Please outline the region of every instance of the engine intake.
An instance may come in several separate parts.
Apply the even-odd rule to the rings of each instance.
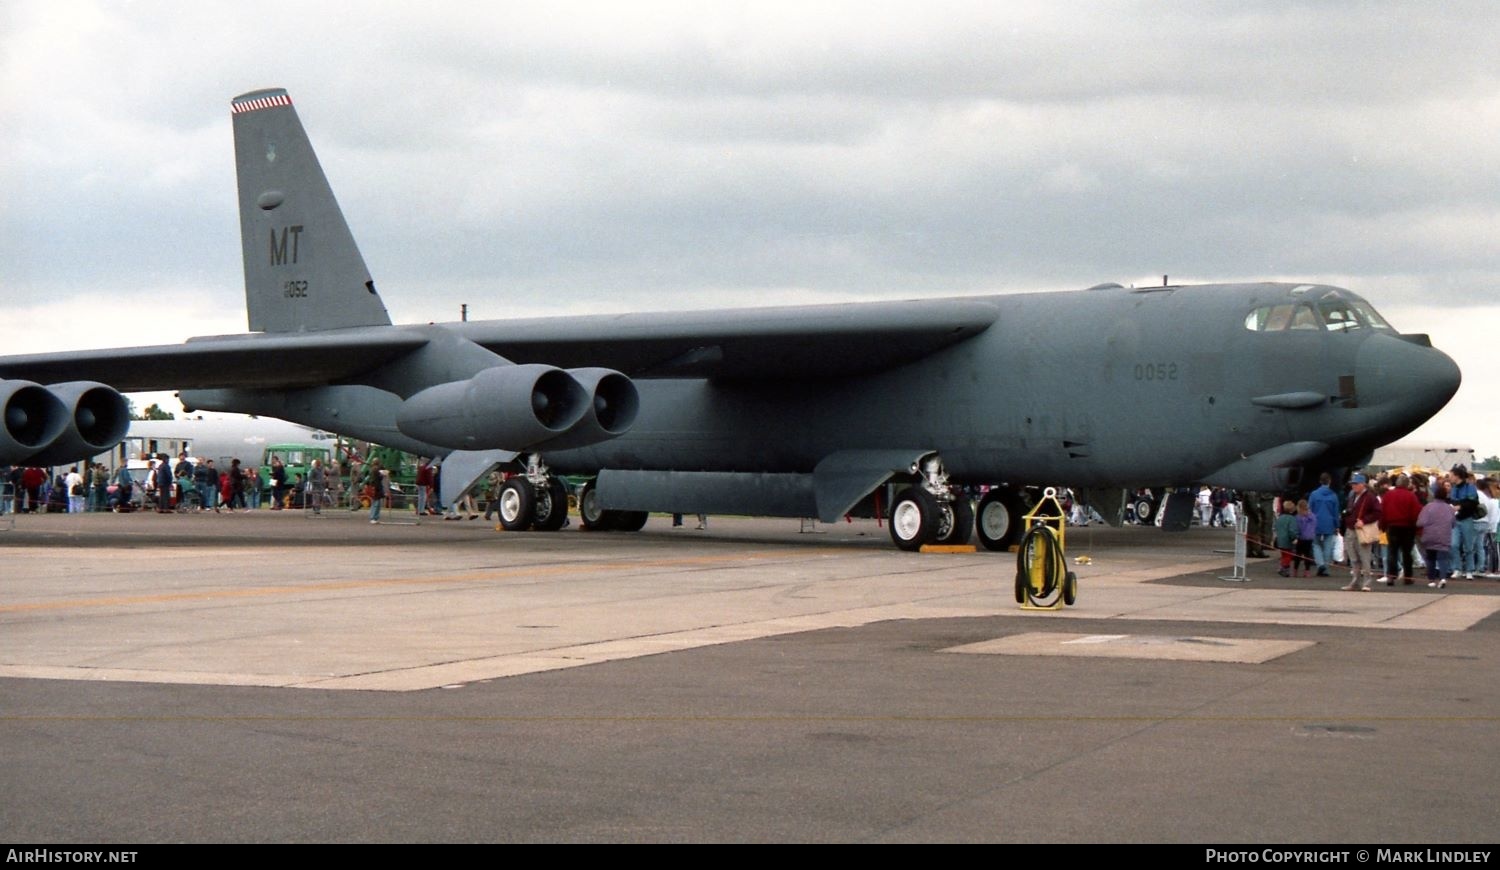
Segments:
[[[0,382],[0,464],[20,464],[53,442],[62,431],[67,421],[67,409],[53,393],[40,385],[29,381],[5,380]]]
[[[588,410],[577,424],[565,433],[538,446],[548,450],[564,449],[587,446],[617,437],[630,429],[638,415],[640,403],[638,392],[630,378],[617,371],[601,368],[568,369],[568,374],[572,376],[590,396]]]
[[[84,459],[110,449],[123,439],[129,427],[129,407],[124,397],[112,388],[96,382],[84,381],[61,383],[43,387],[27,381],[0,381],[0,405],[3,424],[0,428],[0,462],[44,466]]]
[[[47,389],[58,398],[66,410],[62,431],[48,446],[30,459],[28,463],[42,466],[65,463],[87,458],[111,449],[126,436],[130,423],[129,404],[115,389],[101,383],[85,381],[49,385]]]
[[[590,395],[572,376],[558,368],[538,364],[498,366],[483,370],[468,380],[445,383],[421,391],[404,401],[396,417],[397,428],[408,437],[449,448],[466,450],[493,449],[521,451],[569,431],[590,413]]]

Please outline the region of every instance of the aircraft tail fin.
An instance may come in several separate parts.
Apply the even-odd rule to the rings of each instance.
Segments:
[[[247,93],[231,100],[249,329],[261,332],[293,332],[391,324],[390,319],[286,90],[268,89]]]

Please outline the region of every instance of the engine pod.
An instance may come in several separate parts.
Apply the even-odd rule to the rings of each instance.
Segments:
[[[627,432],[635,422],[640,406],[639,394],[631,379],[618,371],[602,368],[581,368],[567,370],[589,395],[588,411],[576,425],[565,433],[538,446],[548,450],[566,449],[587,446],[612,439]]]
[[[125,437],[130,423],[129,404],[119,392],[107,385],[90,381],[78,381],[50,385],[45,389],[56,398],[64,409],[62,430],[51,443],[28,460],[30,464],[44,466],[81,460],[111,449]]]
[[[485,449],[524,450],[568,431],[588,413],[590,396],[578,382],[562,369],[538,364],[496,366],[483,370],[468,380],[445,383],[421,391],[404,401],[396,417],[397,428],[408,437],[449,448],[468,450]]]
[[[61,434],[68,422],[68,410],[55,394],[38,384],[20,380],[0,380],[0,465],[21,463],[48,446]]]

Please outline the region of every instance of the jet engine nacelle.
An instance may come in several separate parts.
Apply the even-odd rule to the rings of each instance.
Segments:
[[[562,369],[538,364],[489,367],[466,381],[449,382],[422,390],[403,402],[395,420],[399,431],[412,438],[453,449],[470,450],[498,449],[514,451],[524,450],[569,431],[590,412],[590,396],[579,382]]]
[[[125,398],[112,388],[96,382],[83,381],[55,384],[44,387],[25,381],[0,381],[0,404],[3,427],[0,431],[0,461],[44,466],[84,459],[112,448],[124,438],[129,426],[129,407]]]
[[[40,385],[29,381],[3,380],[0,384],[0,464],[15,464],[23,462],[52,443],[62,431],[67,421],[67,409],[56,395]]]
[[[579,422],[567,432],[536,447],[547,450],[567,449],[587,446],[617,437],[630,429],[636,419],[640,404],[638,392],[630,378],[617,371],[601,368],[568,369],[569,373],[590,396],[588,409]]]

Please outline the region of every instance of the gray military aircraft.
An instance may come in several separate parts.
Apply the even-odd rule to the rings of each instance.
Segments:
[[[114,391],[177,389],[188,407],[273,416],[424,454],[445,456],[444,488],[451,496],[500,462],[525,470],[504,485],[500,513],[507,528],[558,529],[568,510],[560,474],[587,476],[579,502],[585,528],[639,530],[648,511],[838,518],[848,513],[884,512],[898,547],[978,539],[995,550],[1016,538],[1022,486],[1061,482],[1076,487],[1129,488],[1202,482],[1249,490],[1282,490],[1355,465],[1429,418],[1457,392],[1461,373],[1424,335],[1400,335],[1358,294],[1321,284],[1268,283],[1128,288],[1113,283],[1073,292],[717,311],[561,317],[393,326],[286,91],[272,88],[232,100],[249,334],[195,338],[181,345],[0,357],[0,462],[66,461],[104,449],[124,432],[123,403]],[[991,484],[975,511],[958,487]],[[909,484],[887,504],[878,503],[890,482]]]

